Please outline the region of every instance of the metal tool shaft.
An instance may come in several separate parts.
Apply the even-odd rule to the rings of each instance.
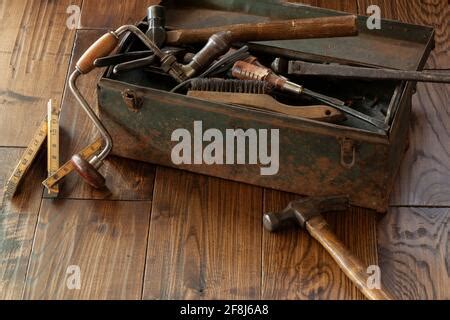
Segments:
[[[105,140],[105,145],[98,155],[92,158],[89,163],[98,168],[112,149],[113,143],[111,136],[79,90],[76,84],[78,77],[82,74],[86,74],[95,68],[94,62],[97,58],[101,58],[108,55],[116,46],[120,37],[127,32],[131,32],[136,36],[157,56],[163,61],[168,61],[172,56],[175,61],[172,63],[168,63],[168,70],[174,77],[178,77],[178,71],[182,75],[182,71],[176,69],[176,60],[173,56],[163,52],[150,40],[146,36],[139,28],[133,25],[126,25],[118,28],[116,31],[107,33],[88,49],[78,62],[75,70],[71,75],[69,79],[69,87],[75,97],[97,129],[98,129]]]
[[[345,113],[361,120],[381,129],[386,130],[387,128],[386,124],[382,121],[369,116],[362,113],[345,105],[345,103],[341,100],[318,93],[307,89],[302,86],[286,80],[287,79],[282,78],[274,73],[269,69],[250,64],[243,61],[238,61],[233,67],[232,72],[233,76],[242,80],[259,80],[268,82],[276,88],[283,91],[298,95],[305,94],[333,107]]]
[[[100,132],[105,141],[105,145],[98,155],[92,158],[90,162],[92,165],[97,166],[101,161],[105,159],[112,149],[113,144],[112,139],[109,133],[95,113],[91,108],[77,87],[76,82],[81,73],[79,70],[75,70],[71,75],[69,79],[69,87],[73,94],[88,116],[95,126]]]
[[[341,65],[335,65],[312,63],[300,61],[290,61],[288,65],[288,74],[293,75],[326,76],[341,78],[363,79],[372,80],[398,80],[424,82],[445,83],[450,83],[450,72],[430,71],[411,71],[357,67]]]

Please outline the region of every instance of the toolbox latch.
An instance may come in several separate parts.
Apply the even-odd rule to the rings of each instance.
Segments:
[[[341,161],[340,161],[342,166],[348,169],[350,169],[355,165],[356,159],[356,146],[355,141],[352,140],[348,138],[342,138],[340,139],[341,149]]]
[[[125,89],[127,90],[122,91],[122,97],[129,110],[133,112],[138,112],[141,108],[143,104],[143,100],[141,96],[140,98],[135,91],[130,89]]]

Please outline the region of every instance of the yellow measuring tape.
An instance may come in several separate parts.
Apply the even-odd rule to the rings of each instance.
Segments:
[[[32,140],[21,157],[19,162],[9,179],[8,179],[4,189],[3,200],[8,200],[12,198],[16,192],[18,187],[24,176],[30,167],[44,143],[47,137],[48,124],[47,115],[40,124],[38,129],[33,136]]]
[[[69,161],[61,167],[52,175],[42,182],[45,187],[50,190],[56,186],[59,181],[69,174],[74,170],[73,162]],[[100,138],[78,153],[83,159],[87,160],[99,151],[101,150],[102,146],[102,141],[104,141]]]

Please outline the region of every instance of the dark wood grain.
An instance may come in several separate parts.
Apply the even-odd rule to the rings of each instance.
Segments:
[[[450,299],[450,208],[392,208],[389,213],[381,222],[379,226],[379,244],[380,266],[382,270],[382,280],[388,289],[402,299],[441,299],[446,300]]]
[[[144,299],[260,299],[261,272],[262,189],[250,186],[167,168],[158,168],[156,178],[144,286]]]
[[[357,0],[358,14],[363,15],[368,15],[367,10],[369,6],[374,5],[378,5],[381,10],[381,17],[386,19],[393,19],[394,13],[396,9],[396,1],[388,0]]]
[[[24,299],[140,299],[142,292],[142,276],[144,271],[145,257],[151,202],[94,201],[60,200],[44,200],[40,212],[36,236],[28,272]],[[69,266],[79,266],[81,285],[80,290],[74,289],[70,290],[67,286],[68,275],[67,271]]]
[[[46,111],[46,103],[50,99],[60,102],[62,94],[75,31],[67,29],[66,22],[67,18],[66,9],[70,4],[81,4],[81,0],[71,1],[67,0],[57,1],[40,0],[26,1],[5,0],[0,3],[0,69],[2,74],[0,78],[0,146],[14,146],[25,147],[31,139],[34,132]]]
[[[263,274],[262,299],[297,299],[301,300],[310,299],[363,299],[363,296],[339,268],[332,258],[319,243],[310,236],[306,231],[294,228],[277,233],[263,232]],[[376,212],[352,207],[348,212],[332,213],[324,215],[326,219],[337,236],[350,250],[368,266],[377,264],[376,239]],[[274,212],[284,209],[290,201],[298,199],[298,196],[265,189],[264,212]]]
[[[448,110],[450,98],[450,85],[440,84],[422,84],[417,85],[417,92],[413,98],[413,112],[410,131],[410,146],[401,167],[390,201],[391,205],[412,206],[450,206],[450,146],[448,142],[450,138],[450,114]],[[398,19],[404,22],[428,25],[434,26],[436,31],[436,47],[427,63],[427,68],[450,68],[450,58],[448,54],[450,46],[448,22],[450,18],[450,8],[446,0],[429,2],[404,0],[390,2],[388,7],[384,1],[363,1],[358,1],[361,10],[371,4],[378,4],[382,8],[383,16],[387,18]]]
[[[41,182],[45,174],[45,161],[42,157],[27,175],[27,183],[0,216],[0,299],[35,298],[81,299],[96,298],[141,298],[145,259],[147,263],[145,275],[144,299],[191,298],[346,299],[363,297],[320,246],[304,232],[295,229],[278,234],[262,232],[261,217],[263,210],[279,210],[297,196],[273,191],[264,191],[264,203],[261,189],[164,168],[158,169],[153,217],[149,228],[151,202],[92,201],[80,200],[44,200],[35,240],[32,260],[29,264],[42,193]],[[26,146],[40,120],[48,99],[61,97],[72,45],[74,33],[65,27],[66,7],[82,1],[0,1],[0,69],[6,73],[0,78],[0,146]],[[402,299],[449,299],[449,208],[392,208],[378,226],[380,261],[383,282],[392,293]],[[403,163],[391,204],[450,206],[448,123],[449,86],[440,85],[419,85],[415,96],[410,148]],[[329,1],[310,0],[302,2],[339,10],[364,14],[369,4],[380,4],[383,17],[436,26],[437,45],[427,67],[449,68],[449,12],[448,1],[388,0]],[[97,193],[74,176],[67,179],[61,197],[151,200],[155,167],[122,159],[111,158],[102,170],[112,190],[108,193]],[[354,208],[348,213],[325,215],[332,228],[350,249],[367,264],[377,264],[375,214],[367,210]],[[83,0],[82,27],[106,29],[142,19],[147,6],[158,1],[103,1]],[[63,105],[63,161],[95,139],[96,133],[67,91]],[[12,170],[23,149],[0,147],[0,188]],[[68,291],[65,285],[67,265],[79,264],[82,272],[82,290]],[[77,57],[103,32],[81,30],[74,52]],[[95,85],[100,72],[80,81],[82,90],[92,102],[96,102]],[[28,264],[29,270],[26,292],[24,288]],[[145,257],[147,242],[150,250]]]
[[[263,272],[262,299],[363,299],[364,297],[339,268],[322,246],[304,231],[296,229],[293,229],[274,234],[263,231]],[[337,235],[351,251],[367,265],[377,264],[376,239],[376,214],[369,210],[353,208],[348,212],[324,215]],[[265,190],[264,197],[264,212],[281,210],[291,201],[299,197],[294,195],[269,190]],[[357,8],[356,1],[301,1],[306,4],[319,5],[327,8],[355,13]]]
[[[290,0],[287,2],[298,3],[307,4],[312,6],[321,7],[329,9],[348,12],[355,13],[357,10],[357,5],[356,0],[343,0],[345,1],[339,0]]]
[[[376,288],[372,288],[368,278],[372,275],[368,272],[369,268],[369,264],[365,263],[350,251],[346,245],[339,239],[331,228],[326,220],[323,216],[315,216],[306,221],[306,229],[310,235],[322,245],[340,268],[368,300],[393,300],[394,298],[382,287]]]
[[[81,19],[81,28],[90,29],[96,28],[101,29],[113,29],[125,24],[133,24],[142,19],[146,16],[148,7],[152,5],[159,4],[160,0],[125,0],[127,1],[119,0],[84,0],[83,3]]]
[[[46,163],[42,153],[39,158],[34,163],[25,177],[24,183],[18,188],[16,195],[11,201],[6,201],[3,208],[0,211],[0,299],[21,299],[24,291],[26,273],[33,242],[33,241],[43,189],[40,183],[46,175],[45,163]],[[25,149],[19,148],[0,148],[0,187],[2,192],[5,184],[22,154]]]
[[[404,208],[392,208],[378,226],[380,262],[383,272],[382,279],[387,287],[401,299],[449,299],[450,271],[449,233],[448,228],[449,208],[422,208],[406,207]],[[391,200],[391,205],[416,206],[448,206],[450,202],[450,179],[449,170],[450,160],[448,100],[450,101],[449,86],[440,84],[418,84],[417,93],[413,99],[413,114],[410,132],[410,147],[403,162]],[[357,1],[361,10],[371,3],[380,5],[384,17],[396,19],[406,22],[434,26],[436,33],[436,47],[427,63],[427,68],[449,68],[450,60],[448,53],[450,44],[448,22],[450,18],[450,9],[446,0],[432,1],[405,0],[391,1]]]
[[[60,198],[99,199],[144,200],[152,200],[154,173],[154,166],[143,163],[110,156],[100,170],[106,179],[107,190],[97,190],[84,183],[78,175],[73,173],[62,181]],[[99,136],[97,131],[68,88],[66,87],[62,104],[63,108],[60,116],[61,138],[61,158],[64,162],[69,160],[73,154],[78,152],[94,141]],[[96,92],[97,84],[104,70],[98,68],[87,75],[81,76],[78,81],[78,87],[93,108],[97,108],[97,96]],[[79,30],[76,37],[70,67],[71,72],[77,61],[89,46],[105,32],[100,30]]]
[[[450,206],[450,143],[450,131],[449,127],[450,119],[449,107],[450,95],[450,85],[440,84],[418,84],[417,93],[413,99],[413,115],[410,134],[410,148],[407,153],[395,187],[395,192],[391,200],[391,204],[398,205]],[[450,8],[448,1],[442,0],[436,2],[410,1],[398,1],[396,13],[398,18],[403,21],[434,26],[436,31],[436,47],[427,63],[427,68],[450,68],[450,43],[448,22],[450,18]]]

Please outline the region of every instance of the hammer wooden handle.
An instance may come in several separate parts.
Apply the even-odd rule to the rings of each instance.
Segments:
[[[118,44],[119,39],[112,33],[107,33],[100,38],[93,44],[88,48],[78,61],[76,65],[77,69],[83,74],[89,73],[91,71],[95,68],[94,63],[96,59],[104,57],[108,55],[115,49]]]
[[[231,31],[233,42],[259,41],[282,40],[337,37],[353,36],[358,33],[355,15],[346,15],[346,16],[328,17],[303,19],[276,21],[252,24],[239,24],[199,29],[182,29],[167,32],[166,44],[173,46],[186,44],[201,43],[207,42],[210,36],[218,32],[225,31]]]
[[[311,236],[317,240],[326,250],[332,257],[344,272],[369,300],[394,300],[387,292],[382,289],[370,289],[367,285],[367,279],[368,277],[367,270],[362,261],[353,254],[349,250],[336,236],[322,216],[314,216],[306,222],[306,227]]]

